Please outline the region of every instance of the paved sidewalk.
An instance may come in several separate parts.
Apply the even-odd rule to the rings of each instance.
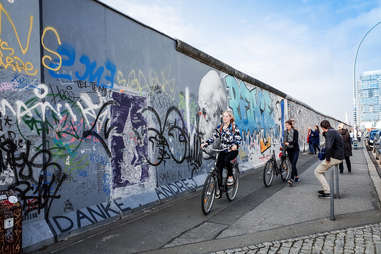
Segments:
[[[259,254],[282,253],[341,253],[345,254],[356,253],[381,253],[381,223],[352,228],[351,228],[323,233],[320,233],[302,237],[279,241],[266,242],[242,248],[232,249],[216,252],[216,254]]]
[[[269,241],[240,248],[232,249],[216,252],[217,254],[244,253],[334,253],[381,253],[381,223],[377,223],[358,227],[350,227],[345,229],[313,234],[306,236],[277,241]],[[372,208],[379,208],[379,198],[371,183],[375,181],[373,173],[374,169],[368,155],[365,150],[355,150],[352,158],[352,174],[346,174],[340,175],[340,179],[342,199],[335,201],[335,208],[339,214],[344,214],[350,211],[357,211],[366,210]],[[258,227],[262,229],[267,229],[271,227],[265,216],[265,212],[269,212],[270,206],[264,204],[262,209],[259,207],[250,214],[248,214],[227,231],[224,232],[225,236],[244,232],[248,232],[259,223]],[[303,211],[295,211],[296,218],[289,217],[286,209],[285,217],[293,222],[305,220],[304,213],[314,216],[319,216],[315,213],[316,205],[327,206],[323,201],[317,199],[305,192],[304,194],[313,202],[308,204],[308,208],[300,209]],[[283,195],[302,198],[297,195],[305,189],[300,185],[300,190],[290,189],[287,194],[286,191],[277,193],[278,197],[274,197],[273,202],[284,198],[286,203],[282,203],[279,207],[282,211],[290,200]],[[313,170],[308,170],[301,176],[305,185],[315,188],[312,176]],[[288,224],[275,219],[274,225]],[[264,216],[261,221],[257,218]],[[325,203],[329,203],[329,198]],[[321,213],[321,208],[317,210]]]
[[[301,182],[290,188],[286,188],[278,192],[264,202],[253,210],[242,217],[235,223],[222,233],[218,238],[223,238],[251,233],[303,222],[323,218],[329,218],[330,210],[330,200],[318,198],[317,192],[321,187],[314,174],[314,170],[321,161],[318,161],[301,175],[300,174]],[[335,199],[335,215],[371,210],[379,208],[379,201],[373,185],[369,176],[367,161],[362,150],[354,150],[352,159],[352,173],[348,174],[346,167],[344,169],[344,174],[340,174],[340,189],[341,199]],[[330,176],[329,172],[326,176],[330,182]]]

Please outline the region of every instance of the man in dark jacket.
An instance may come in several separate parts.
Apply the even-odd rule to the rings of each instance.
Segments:
[[[338,130],[339,132],[342,136],[344,144],[344,155],[347,167],[349,173],[351,173],[351,167],[350,156],[352,156],[352,147],[350,135],[348,130],[345,128],[343,123],[340,123],[338,127]],[[339,164],[340,173],[343,173],[344,165],[343,167],[343,162]]]
[[[328,170],[330,168],[341,163],[344,158],[344,145],[342,137],[340,133],[336,130],[332,128],[328,120],[324,120],[319,124],[322,128],[323,132],[323,136],[325,137],[325,146],[326,154],[325,159],[315,170],[315,175],[320,182],[323,189],[318,191],[320,197],[324,198],[330,197],[330,187],[324,175]]]

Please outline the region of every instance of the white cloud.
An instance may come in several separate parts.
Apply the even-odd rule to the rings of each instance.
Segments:
[[[122,0],[98,0],[101,2],[105,3],[110,6],[117,10],[149,26],[172,37],[184,40],[197,33],[196,29],[190,24],[186,22],[181,16],[179,12],[180,8],[173,5],[174,6],[164,5],[161,1],[150,2],[150,3],[141,1],[129,0],[130,1]]]

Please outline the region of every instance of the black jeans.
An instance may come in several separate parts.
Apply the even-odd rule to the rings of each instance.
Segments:
[[[350,158],[349,156],[345,156],[345,159],[348,170],[348,172],[351,172],[351,165]],[[343,163],[343,162],[339,164],[340,173],[343,173],[344,168]]]
[[[219,185],[221,188],[222,184],[222,172],[223,168],[226,168],[228,172],[228,176],[232,176],[232,169],[233,165],[229,162],[232,160],[237,157],[238,153],[237,149],[236,151],[224,152],[220,152],[217,163],[218,177]]]
[[[294,178],[298,176],[296,165],[298,160],[299,154],[299,149],[288,149],[287,151],[289,158],[290,161],[292,165],[291,179],[296,179]]]
[[[320,148],[318,144],[313,144],[315,152],[315,155],[317,150],[320,152]]]

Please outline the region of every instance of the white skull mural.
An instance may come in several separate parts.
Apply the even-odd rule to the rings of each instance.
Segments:
[[[215,70],[211,70],[202,78],[200,83],[198,99],[198,103],[200,110],[200,120],[199,125],[200,129],[204,134],[204,140],[212,136],[213,131],[220,122],[221,115],[227,108],[227,92],[226,88],[219,75]]]

